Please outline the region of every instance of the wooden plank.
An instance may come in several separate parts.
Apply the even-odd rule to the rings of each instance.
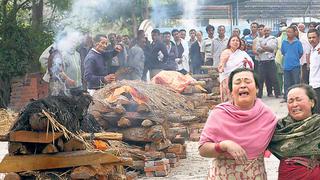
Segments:
[[[0,163],[0,173],[17,172],[40,170],[60,168],[64,168],[78,166],[97,164],[103,164],[120,162],[122,160],[110,152],[114,151],[100,152],[76,151],[72,152],[63,152],[50,155],[45,154],[31,155],[12,156],[6,155]]]
[[[21,142],[40,143],[50,143],[57,139],[63,135],[63,133],[59,132],[52,133],[52,132],[47,133],[45,132],[41,132],[23,131],[15,131],[9,133],[9,141],[17,142]]]
[[[82,137],[86,139],[88,139],[92,138],[96,140],[101,140],[105,141],[110,140],[116,140],[121,141],[123,139],[123,135],[121,133],[107,132],[103,132],[99,133],[92,133],[94,134],[89,133],[85,133],[81,134]]]

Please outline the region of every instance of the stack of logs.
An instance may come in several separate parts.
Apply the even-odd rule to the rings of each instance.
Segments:
[[[5,136],[1,136],[1,140],[9,142],[8,148],[9,154],[6,155],[0,164],[0,173],[7,173],[4,179],[13,180],[17,180],[26,178],[37,179],[56,179],[59,175],[60,179],[126,179],[125,172],[123,165],[132,165],[132,160],[129,158],[120,157],[117,151],[110,146],[107,142],[110,140],[122,140],[122,135],[118,133],[110,133],[106,132],[98,133],[83,133],[78,136],[82,138],[66,138],[62,132],[42,132],[22,131],[14,131]],[[100,144],[104,145],[104,151],[98,151],[92,150],[88,151],[87,146],[82,139],[88,139],[93,138],[93,145]],[[95,147],[100,149],[102,147]]]

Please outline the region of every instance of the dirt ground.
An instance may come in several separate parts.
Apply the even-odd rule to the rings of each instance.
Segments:
[[[198,142],[187,142],[187,159],[184,159],[179,162],[180,164],[179,166],[171,170],[170,174],[166,177],[160,178],[149,178],[143,177],[138,179],[144,180],[148,179],[148,180],[152,179],[159,180],[200,180],[205,179],[207,173],[210,166],[211,159],[205,158],[200,157],[198,153]],[[275,112],[278,118],[283,117],[287,114],[287,109],[285,103],[280,103],[281,99],[270,98],[265,96],[262,100]],[[279,161],[273,156],[269,158],[265,158],[267,172],[268,176],[268,180],[277,180],[277,173],[278,165]],[[7,143],[3,142],[0,142],[0,160],[7,152]],[[0,179],[3,179],[3,175],[0,173]]]
[[[187,159],[180,160],[178,167],[171,169],[170,174],[166,177],[155,177],[151,178],[143,177],[139,179],[144,180],[148,180],[152,179],[157,180],[201,180],[205,179],[208,171],[208,167],[210,167],[211,159],[205,158],[200,157],[198,153],[198,142],[187,142]],[[263,97],[263,101],[275,112],[278,118],[283,117],[287,115],[287,110],[286,103],[279,103],[283,99],[278,99],[271,97]],[[266,168],[267,173],[268,177],[268,180],[277,180],[277,176],[279,160],[276,157],[272,156],[269,158],[265,158]]]

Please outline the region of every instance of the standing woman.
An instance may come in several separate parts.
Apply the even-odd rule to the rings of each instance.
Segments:
[[[320,114],[315,114],[317,99],[317,97],[315,92],[310,85],[302,84],[297,84],[288,89],[287,103],[288,111],[288,116],[278,121],[274,135],[269,146],[269,150],[280,160],[278,180],[316,180],[320,179],[320,137]]]
[[[211,111],[201,135],[199,145],[199,152],[202,157],[214,158],[212,167],[209,172],[208,179],[212,180],[221,179],[252,179],[267,180],[263,155],[272,137],[277,120],[275,114],[256,97],[257,89],[257,80],[252,70],[243,68],[232,71],[229,78],[229,88],[231,92],[232,101],[220,104]]]
[[[254,64],[250,56],[244,51],[240,50],[241,44],[241,39],[237,36],[231,36],[231,37],[228,42],[227,47],[224,51],[222,51],[220,58],[220,63],[218,67],[219,74],[220,88],[221,101],[224,102],[230,100],[230,93],[228,89],[228,78],[231,72],[236,69],[239,68],[246,67],[252,69],[253,69],[254,65]]]

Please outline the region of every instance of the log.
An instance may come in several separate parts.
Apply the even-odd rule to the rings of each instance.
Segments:
[[[48,122],[47,122],[48,120],[44,114],[40,113],[33,113],[35,114],[31,114],[29,118],[29,123],[32,129],[38,131],[45,131],[47,128]]]
[[[138,170],[144,170],[145,162],[141,160],[135,160],[137,161],[133,161],[133,163],[132,168]]]
[[[115,103],[123,105],[128,105],[132,103],[128,98],[122,95],[121,95],[117,98],[117,102]]]
[[[64,134],[60,132],[53,132],[55,133],[50,132],[46,133],[47,132],[41,132],[23,131],[14,131],[9,133],[9,141],[14,142],[21,142],[40,143],[51,143],[62,136]]]
[[[154,124],[153,123],[151,120],[147,119],[143,120],[144,121],[140,124],[144,127],[150,127]]]
[[[149,107],[145,104],[139,104],[137,108],[137,112],[141,113],[150,112],[150,111]]]
[[[24,144],[17,142],[10,142],[8,145],[8,151],[10,155],[22,154],[24,155],[28,154],[32,154],[27,148]]]
[[[0,135],[0,141],[4,142],[9,141],[9,134],[4,134],[6,135]]]
[[[46,154],[30,155],[12,156],[6,155],[3,159],[0,164],[0,173],[17,172],[29,171],[50,169],[63,168],[71,167],[80,166],[95,164],[99,164],[116,163],[121,161],[117,156],[113,155],[114,151],[97,152],[79,151],[75,151],[73,152],[62,152],[54,154]]]
[[[119,121],[118,122],[118,127],[123,127],[121,128],[128,127],[132,124],[131,123],[130,120],[124,117],[121,117]]]
[[[73,151],[84,150],[86,149],[85,145],[83,144],[84,143],[76,139],[73,138],[71,139],[67,142],[65,143],[63,148],[65,152],[69,152]]]
[[[61,152],[65,151],[64,150],[64,142],[62,138],[59,138],[56,145],[57,145],[58,150]]]
[[[21,178],[19,174],[13,172],[9,172],[11,173],[6,174],[4,178],[4,180],[21,180]]]
[[[42,154],[51,154],[59,152],[56,146],[52,144],[48,144],[42,151]]]
[[[126,110],[121,104],[117,104],[116,107],[112,108],[114,109],[112,110],[118,114],[123,114],[127,111]]]
[[[159,141],[165,138],[165,133],[163,127],[160,125],[156,125],[149,128],[135,127],[122,130],[119,130],[119,132],[123,134],[123,139],[126,141],[145,142],[150,142]]]
[[[164,120],[163,118],[159,118],[155,117],[152,113],[148,113],[144,114],[136,112],[126,112],[120,116],[116,113],[115,112],[112,112],[108,113],[104,113],[102,116],[104,121],[109,121],[110,125],[113,125],[115,128],[117,125],[116,121],[117,122],[120,118],[120,117],[124,117],[130,119],[131,123],[132,121],[132,126],[135,126],[135,121],[139,122],[138,126],[139,125],[140,127],[141,122],[146,119],[148,119],[158,123],[161,124],[165,121]],[[111,122],[113,118],[114,120],[115,118],[114,122]]]
[[[89,138],[96,140],[101,140],[105,141],[112,140],[116,140],[121,141],[123,139],[123,135],[121,133],[107,132],[103,132],[99,133],[85,133],[81,134],[81,138],[82,137],[86,139],[91,139]]]
[[[93,178],[96,174],[96,170],[89,166],[81,166],[79,167],[78,167],[72,170],[71,174],[70,175],[71,179],[88,179]]]

